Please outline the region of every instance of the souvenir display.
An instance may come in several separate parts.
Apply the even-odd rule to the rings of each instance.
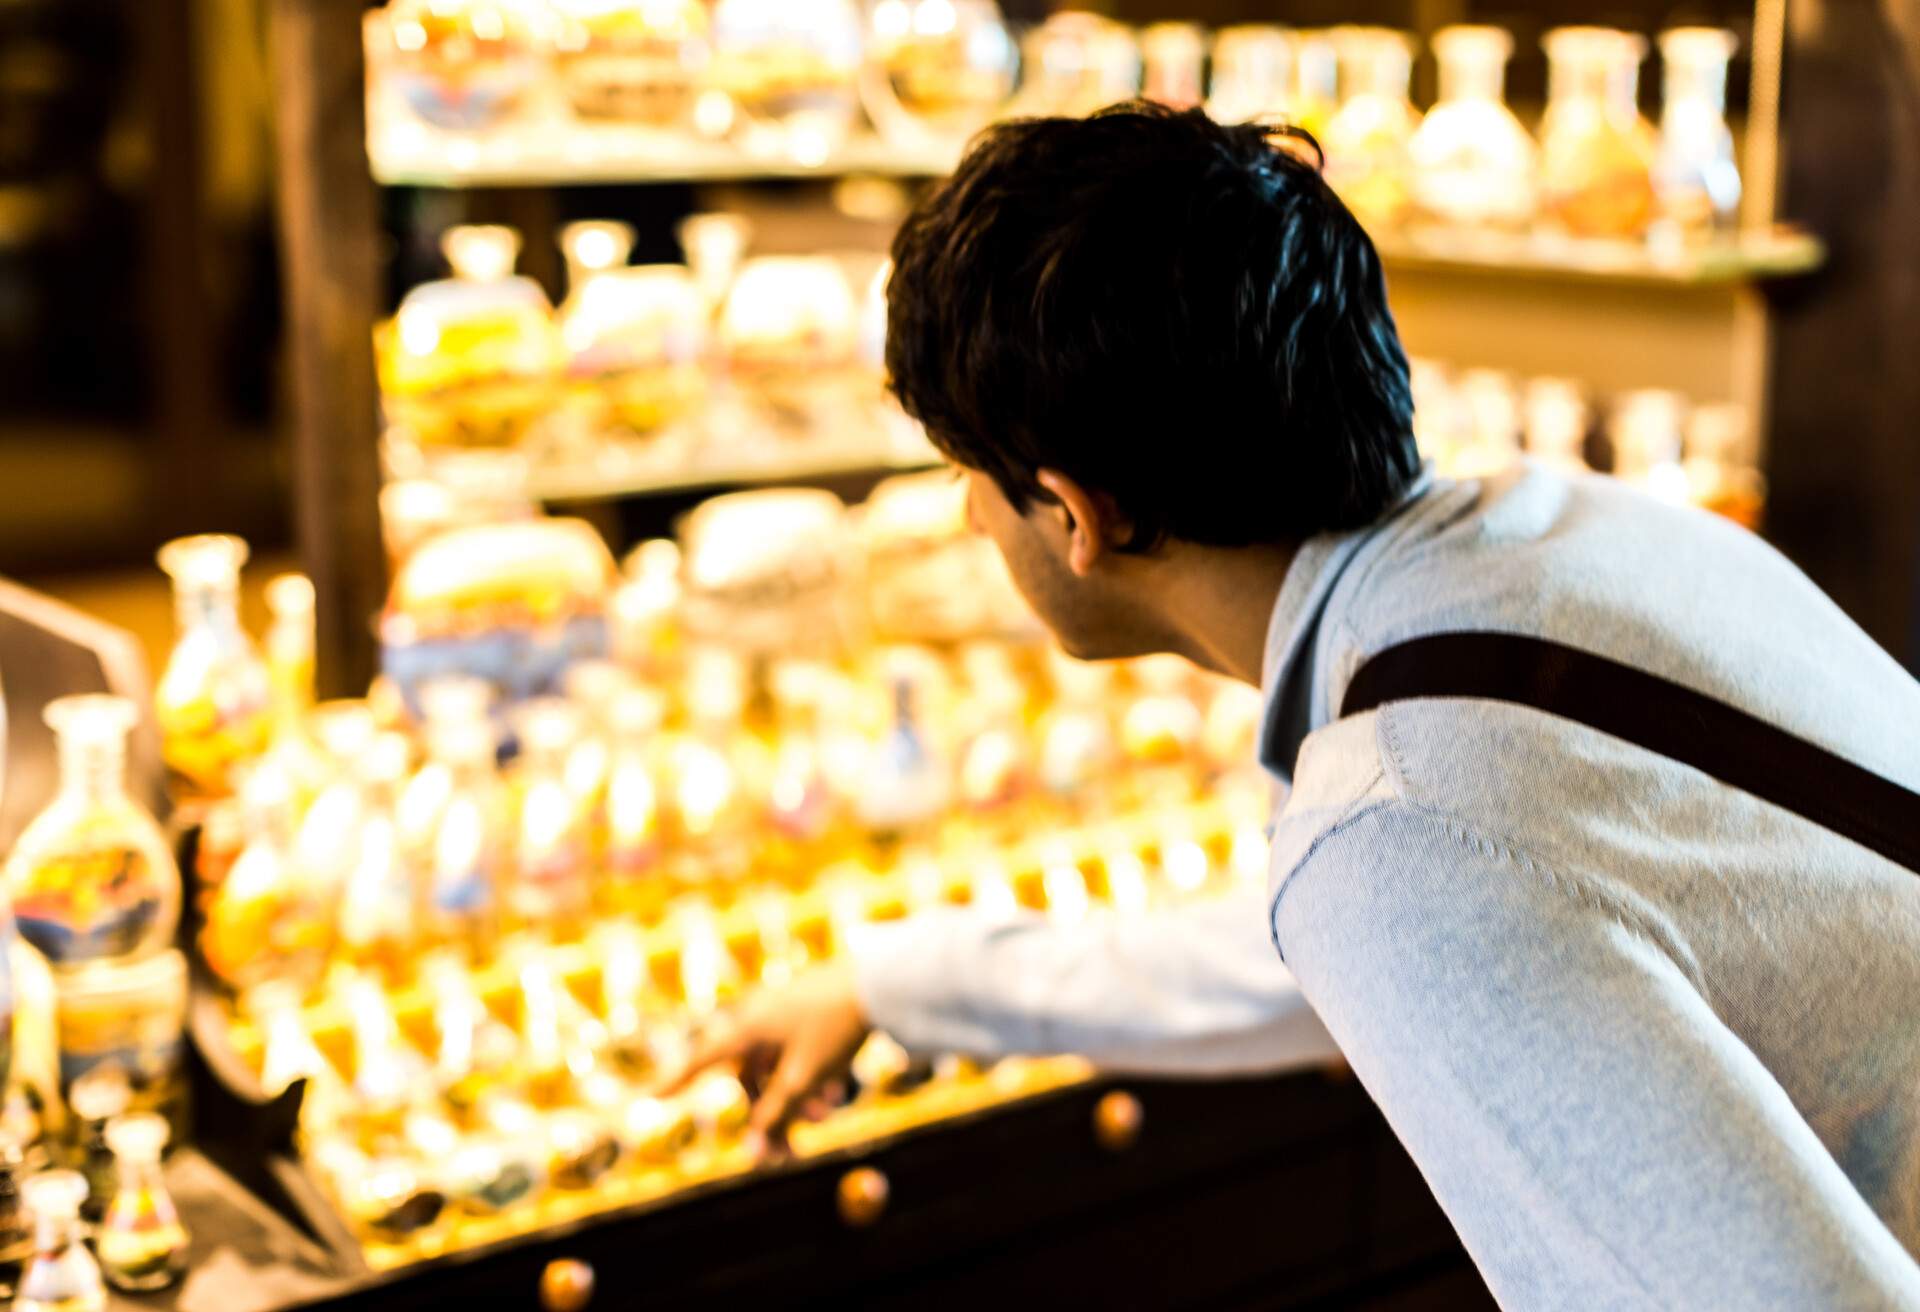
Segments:
[[[1421,122],[1409,145],[1415,201],[1422,215],[1448,224],[1516,228],[1532,219],[1537,154],[1532,139],[1503,101],[1504,67],[1513,47],[1510,35],[1496,27],[1456,26],[1436,32],[1431,45],[1439,65],[1440,97]]]
[[[410,111],[436,127],[467,133],[496,126],[520,108],[539,76],[540,62],[530,5],[509,0],[392,0],[372,18],[369,36],[370,76],[388,81]]]
[[[1540,129],[1540,206],[1545,221],[1576,237],[1639,237],[1654,215],[1653,165],[1656,145],[1653,130],[1639,114],[1637,103],[1639,67],[1645,53],[1646,41],[1636,34],[1596,27],[1570,27],[1551,30],[1542,41],[1549,59],[1549,101]]]
[[[735,114],[735,132],[749,153],[786,157],[802,164],[821,164],[854,127],[860,108],[858,85],[862,53],[862,23],[853,0],[717,0],[713,12],[714,52],[711,78],[714,86],[729,97]]]
[[[1736,220],[1741,194],[1741,179],[1736,161],[1733,136],[1725,115],[1727,70],[1738,43],[1731,32],[1712,28],[1676,28],[1660,34],[1659,47],[1664,71],[1663,104],[1653,178],[1660,218],[1695,236],[1729,227]]]
[[[554,71],[573,111],[584,119],[618,121],[668,129],[689,125],[711,53],[709,12],[704,0],[551,0],[554,19],[552,42]]]

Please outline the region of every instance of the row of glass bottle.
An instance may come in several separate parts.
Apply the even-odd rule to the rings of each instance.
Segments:
[[[748,1109],[746,1089],[734,1074],[709,1074],[675,1097],[657,1093],[659,1078],[678,1064],[693,1027],[747,982],[777,983],[810,961],[831,957],[869,915],[956,901],[1010,910],[1022,904],[1055,917],[1077,919],[1098,901],[1135,915],[1163,901],[1209,896],[1265,875],[1257,793],[1243,792],[1214,823],[1166,817],[1147,849],[1122,837],[1058,832],[1030,875],[991,853],[977,854],[957,879],[957,864],[909,863],[891,875],[849,874],[828,900],[823,925],[808,922],[784,896],[764,895],[724,916],[691,899],[650,935],[625,920],[603,921],[581,945],[557,948],[534,935],[507,944],[494,968],[477,972],[453,953],[429,954],[412,991],[389,993],[364,971],[337,969],[316,1004],[301,1009],[295,989],[278,980],[241,996],[235,1044],[253,1055],[267,1091],[307,1079],[301,1122],[303,1151],[364,1243],[394,1246],[433,1231],[436,1248],[499,1239],[501,1221],[518,1230],[631,1200],[621,1180],[646,1196],[748,1165],[737,1143]],[[1014,1061],[985,1072],[962,1060],[915,1063],[890,1039],[876,1035],[855,1056],[852,1073],[867,1132],[886,1132],[893,1098],[932,1082],[935,1097],[974,1087],[973,1104],[1026,1091],[1034,1068]],[[1075,857],[1093,843],[1098,857]]]
[[[1757,530],[1764,510],[1765,482],[1755,463],[1747,409],[1736,403],[1690,404],[1680,393],[1666,389],[1638,389],[1594,402],[1570,379],[1537,376],[1522,383],[1505,371],[1480,368],[1454,373],[1433,360],[1412,361],[1416,435],[1423,453],[1443,476],[1467,478],[1491,474],[1509,465],[1523,449],[1541,463],[1575,473],[1598,466],[1668,502],[1697,505]],[[1605,429],[1595,428],[1596,413],[1605,415]]]
[[[5,1234],[0,1296],[10,1295],[15,1312],[104,1312],[108,1301],[106,1284],[132,1292],[154,1291],[174,1283],[186,1269],[189,1236],[163,1178],[161,1160],[170,1132],[166,1119],[154,1113],[130,1113],[105,1123],[103,1170],[87,1174],[71,1169],[44,1170],[21,1179],[23,1168],[17,1146],[0,1153],[0,1176],[7,1185],[0,1225]]]
[[[556,235],[567,260],[569,294],[557,313],[538,284],[513,272],[521,237],[507,226],[455,226],[441,240],[453,277],[414,288],[374,336],[390,445],[426,455],[457,449],[497,449],[576,436],[653,436],[672,430],[695,442],[739,443],[763,436],[854,443],[873,451],[888,439],[879,378],[884,330],[884,270],[857,297],[842,264],[827,256],[746,257],[750,226],[737,214],[692,217],[680,226],[687,264],[628,265],[635,233],[623,222],[570,223]]]

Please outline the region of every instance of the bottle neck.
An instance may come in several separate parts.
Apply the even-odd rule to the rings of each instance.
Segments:
[[[1471,101],[1501,102],[1503,96],[1505,59],[1497,57],[1476,56],[1472,58],[1460,57],[1441,61],[1439,68],[1439,99],[1444,102]]]
[[[1631,116],[1637,113],[1638,61],[1583,58],[1550,62],[1549,83],[1549,103],[1588,100],[1598,102],[1616,115]]]
[[[239,631],[237,585],[195,583],[175,585],[176,620],[181,633],[203,630],[210,630],[222,633]]]
[[[121,741],[82,740],[60,739],[58,751],[62,791],[69,796],[95,801],[123,796],[125,791],[125,746]]]
[[[1702,60],[1690,61],[1670,58],[1666,61],[1663,85],[1663,103],[1669,113],[1682,106],[1708,110],[1716,115],[1724,115],[1727,77],[1727,64],[1725,60]]]
[[[59,1214],[43,1215],[35,1217],[35,1247],[40,1254],[51,1254],[61,1252],[83,1241],[81,1221],[77,1216]]]

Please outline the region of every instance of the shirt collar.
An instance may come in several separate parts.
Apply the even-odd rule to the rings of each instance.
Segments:
[[[1260,751],[1261,763],[1290,785],[1294,762],[1305,736],[1322,725],[1316,723],[1315,696],[1317,684],[1314,656],[1330,596],[1358,552],[1388,525],[1436,489],[1432,466],[1427,464],[1394,509],[1367,527],[1340,533],[1317,535],[1301,545],[1288,568],[1269,622],[1263,659],[1262,688],[1265,705]]]

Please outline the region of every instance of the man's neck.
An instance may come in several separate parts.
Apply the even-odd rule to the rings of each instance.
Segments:
[[[1180,542],[1160,560],[1153,604],[1177,651],[1200,666],[1258,687],[1261,682],[1269,621],[1297,549],[1290,546],[1215,547]]]

